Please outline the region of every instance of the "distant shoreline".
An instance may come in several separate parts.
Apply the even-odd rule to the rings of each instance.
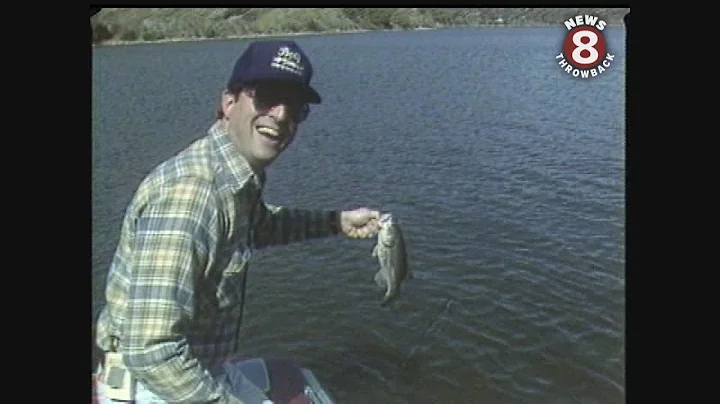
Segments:
[[[381,30],[345,30],[342,31],[308,32],[296,32],[265,34],[250,34],[240,35],[220,36],[211,38],[201,37],[188,37],[166,38],[155,40],[136,40],[132,41],[114,40],[110,40],[92,45],[95,47],[132,45],[145,44],[157,44],[179,42],[190,42],[213,41],[239,39],[248,39],[270,37],[299,36],[322,35],[347,34],[378,31]]]
[[[412,29],[366,29],[344,30],[313,32],[295,32],[264,34],[248,34],[242,35],[220,36],[211,38],[201,37],[187,37],[165,38],[157,40],[135,40],[131,41],[117,40],[109,40],[92,44],[92,48],[99,47],[108,47],[149,44],[161,44],[181,42],[197,42],[242,39],[248,39],[274,37],[301,36],[327,35],[351,34],[373,32],[403,32],[424,31],[459,28],[538,28],[557,27],[557,24],[549,24],[538,23],[534,24],[511,25],[497,24],[462,26],[424,27]],[[623,24],[607,24],[607,27],[623,27]]]

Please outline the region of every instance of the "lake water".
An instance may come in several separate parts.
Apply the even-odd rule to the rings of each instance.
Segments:
[[[291,148],[269,169],[266,202],[290,206],[346,209],[366,205],[392,212],[402,220],[409,246],[410,262],[416,274],[392,309],[380,309],[371,240],[328,239],[264,250],[251,266],[242,347],[244,355],[289,356],[312,368],[339,403],[624,403],[625,223],[624,28],[614,26],[605,31],[609,52],[617,55],[610,68],[594,79],[576,79],[562,70],[555,59],[567,30],[560,28],[472,28],[407,32],[386,32],[296,37],[315,65],[314,83],[326,101],[315,107]],[[93,311],[101,309],[105,276],[115,247],[124,210],[141,178],[153,167],[204,134],[213,119],[220,92],[247,39],[95,48],[93,63]]]

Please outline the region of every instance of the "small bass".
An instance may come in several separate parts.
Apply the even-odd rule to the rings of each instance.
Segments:
[[[404,237],[398,219],[394,218],[392,214],[387,213],[381,215],[379,222],[380,230],[377,237],[377,244],[373,247],[372,255],[379,261],[380,269],[376,274],[374,280],[378,285],[386,290],[380,306],[385,306],[396,298],[400,292],[401,284],[405,281],[413,277],[408,265],[407,252]]]

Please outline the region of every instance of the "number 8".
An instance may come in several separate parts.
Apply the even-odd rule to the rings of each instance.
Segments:
[[[573,42],[576,46],[572,53],[572,57],[575,62],[583,64],[590,64],[596,62],[599,58],[599,53],[594,47],[598,42],[598,38],[596,34],[589,30],[582,30],[575,33],[572,38]],[[590,54],[587,58],[580,55],[583,50],[587,50]],[[586,44],[579,41],[585,37],[589,38],[589,42]]]

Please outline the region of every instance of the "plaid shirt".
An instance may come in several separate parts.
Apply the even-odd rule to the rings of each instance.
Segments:
[[[227,133],[218,122],[210,128],[207,135],[156,168],[140,185],[126,212],[117,249],[108,274],[106,292],[107,303],[98,319],[97,343],[104,351],[111,351],[115,337],[126,365],[149,390],[171,402],[211,402],[238,403],[227,387],[213,378],[211,371],[236,351],[237,337],[241,319],[242,280],[249,256],[248,235],[252,234],[251,246],[260,248],[337,234],[337,212],[294,209],[266,205],[261,198],[264,175],[256,175],[230,141]],[[250,216],[254,217],[252,231],[248,231]]]

